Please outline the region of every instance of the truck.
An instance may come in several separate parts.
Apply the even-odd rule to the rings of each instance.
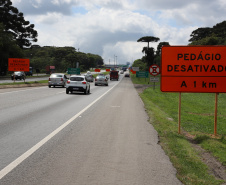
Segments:
[[[119,76],[118,72],[120,71],[113,70],[111,71],[110,72],[110,80],[114,80],[113,79],[118,81],[119,77]]]
[[[55,66],[46,66],[46,74],[51,74],[55,72]]]

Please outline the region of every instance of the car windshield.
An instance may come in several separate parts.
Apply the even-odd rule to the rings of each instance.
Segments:
[[[51,78],[61,77],[60,78],[64,76],[62,75],[57,74],[53,74],[52,73]]]
[[[73,81],[83,81],[85,79],[82,77],[71,77],[70,80]]]

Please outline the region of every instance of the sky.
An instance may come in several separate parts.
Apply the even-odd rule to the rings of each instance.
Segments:
[[[170,45],[188,45],[191,33],[198,28],[203,27],[212,27],[226,19],[226,0],[11,0],[13,4],[19,11],[23,13],[26,20],[35,25],[35,29],[38,33],[38,42],[34,43],[43,46],[54,46],[58,47],[71,46],[80,52],[96,54],[101,56],[104,60],[104,64],[125,64],[128,62],[132,63],[134,60],[142,58],[144,55],[142,52],[143,47],[147,47],[147,43],[143,42],[136,42],[140,38],[146,36],[158,37],[161,40],[156,43],[150,43],[150,47],[157,49],[159,42],[169,42]]]

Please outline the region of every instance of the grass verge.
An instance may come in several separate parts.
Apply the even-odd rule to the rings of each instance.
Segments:
[[[157,87],[156,88],[150,87],[145,90],[140,95],[145,105],[148,114],[151,120],[150,121],[157,131],[159,135],[160,143],[163,148],[177,170],[177,177],[185,184],[222,184],[224,181],[216,179],[214,176],[209,173],[208,167],[202,160],[199,151],[194,148],[191,143],[184,134],[178,134],[178,93],[162,93],[159,88],[159,83],[156,83]],[[219,117],[218,120],[218,137],[213,137],[213,127],[214,120],[213,116],[214,110],[214,94],[186,93],[182,93],[182,107],[181,120],[183,132],[192,136],[194,142],[195,142],[213,155],[224,165],[226,165],[226,141],[225,137],[226,133],[226,127],[225,123],[226,113],[226,95],[221,93],[219,97],[218,108]],[[133,82],[137,84],[148,84],[148,82],[141,78],[136,78],[135,75],[131,75]]]
[[[12,85],[25,84],[35,84],[48,83],[48,80],[42,80],[40,81],[34,81],[28,82],[24,81],[26,82],[22,82],[8,83],[0,83],[0,87],[2,85],[10,85],[14,86]]]
[[[107,72],[103,72],[99,73],[93,74],[93,76],[95,79],[97,75],[98,76],[100,74],[109,75],[111,73]]]

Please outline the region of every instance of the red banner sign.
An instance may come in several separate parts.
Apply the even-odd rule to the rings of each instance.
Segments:
[[[100,69],[95,69],[95,72],[100,72]]]

